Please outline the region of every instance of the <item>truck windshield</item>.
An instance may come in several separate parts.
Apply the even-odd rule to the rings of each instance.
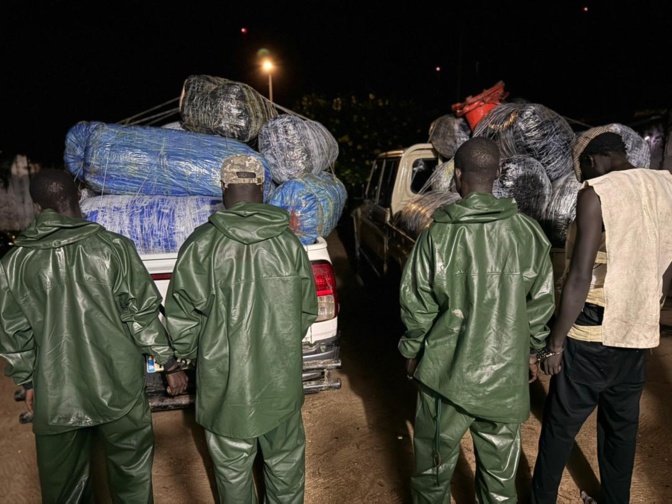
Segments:
[[[438,164],[438,159],[434,158],[421,158],[415,160],[413,163],[411,186],[411,190],[415,193],[423,193],[428,189],[427,184],[430,177],[432,175]]]

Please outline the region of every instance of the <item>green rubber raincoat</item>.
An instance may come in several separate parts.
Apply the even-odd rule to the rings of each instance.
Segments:
[[[231,208],[212,215],[208,222],[198,227],[181,247],[166,298],[166,321],[178,358],[196,358],[196,418],[198,423],[218,435],[234,438],[252,438],[270,431],[299,410],[304,402],[302,383],[302,339],[317,316],[317,299],[310,261],[299,239],[289,228],[289,214],[283,209],[266,204],[238,203]]]
[[[110,422],[125,416],[144,395],[144,353],[154,355],[160,364],[166,363],[173,355],[165,330],[158,317],[161,297],[139,256],[132,241],[84,219],[68,217],[46,209],[18,237],[14,247],[0,260],[0,355],[8,362],[4,372],[20,385],[33,382],[35,392],[33,427],[35,434],[54,434]]]
[[[457,203],[440,208],[434,214],[434,223],[422,232],[404,269],[400,293],[402,319],[407,329],[398,345],[403,357],[420,359],[414,377],[425,385],[476,417],[497,422],[520,423],[529,416],[528,366],[530,350],[542,348],[549,331],[546,324],[555,309],[550,244],[537,222],[519,212],[513,199],[498,199],[490,194],[473,193]]]

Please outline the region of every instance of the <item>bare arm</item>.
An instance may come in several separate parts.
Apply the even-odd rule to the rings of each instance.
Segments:
[[[665,272],[663,276],[663,288],[662,292],[663,294],[661,303],[664,303],[670,289],[672,281],[672,264],[670,264]]]
[[[577,232],[575,245],[567,277],[562,290],[558,314],[549,337],[549,348],[553,351],[560,351],[563,347],[568,332],[583,308],[589,291],[593,268],[601,240],[602,228],[602,215],[599,197],[590,186],[579,191],[577,198],[576,218]]]

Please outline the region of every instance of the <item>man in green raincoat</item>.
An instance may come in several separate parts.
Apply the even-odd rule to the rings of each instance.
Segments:
[[[461,437],[470,430],[476,455],[476,491],[479,502],[516,502],[515,478],[521,450],[519,425],[529,417],[529,381],[534,380],[538,371],[536,351],[542,348],[549,331],[546,324],[554,312],[554,293],[549,241],[536,221],[518,212],[515,200],[492,196],[492,185],[500,173],[500,155],[496,142],[483,137],[474,137],[461,145],[454,156],[456,188],[463,199],[435,211],[432,224],[420,234],[403,272],[400,294],[402,318],[407,330],[399,342],[399,350],[406,359],[408,377],[418,382],[418,392],[414,430],[415,469],[412,479],[413,502],[418,503],[450,503],[450,482],[460,451]]]
[[[317,298],[310,261],[300,241],[289,228],[289,215],[284,209],[263,203],[264,166],[254,156],[238,155],[225,159],[221,172],[225,210],[215,213],[208,222],[197,228],[181,247],[167,295],[166,306],[167,325],[179,357],[196,359],[196,420],[204,427],[208,449],[215,466],[218,491],[222,502],[257,502],[252,470],[258,446],[263,457],[266,494],[264,501],[271,503],[303,503],[305,480],[305,436],[301,414],[304,399],[302,383],[302,339],[317,316]]]
[[[109,484],[115,502],[134,503],[152,503],[152,469],[154,442],[149,404],[144,391],[144,354],[151,354],[169,370],[178,370],[165,330],[158,317],[161,297],[130,239],[108,231],[98,224],[84,220],[79,207],[77,187],[71,176],[62,170],[45,169],[31,179],[30,194],[40,215],[17,237],[14,247],[0,260],[0,354],[7,362],[5,373],[26,389],[26,404],[32,414],[43,503],[92,502],[93,498],[90,464],[94,435],[102,438],[106,455]],[[173,394],[184,392],[187,377],[180,371],[167,376]]]

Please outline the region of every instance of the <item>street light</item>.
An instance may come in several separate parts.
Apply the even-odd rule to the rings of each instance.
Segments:
[[[263,60],[262,66],[263,70],[267,72],[268,74],[269,95],[269,99],[271,103],[273,103],[273,99],[272,76],[272,71],[274,67],[273,63],[269,59]]]

